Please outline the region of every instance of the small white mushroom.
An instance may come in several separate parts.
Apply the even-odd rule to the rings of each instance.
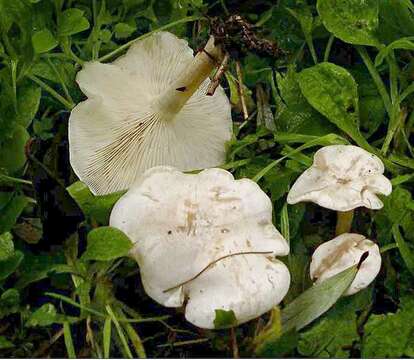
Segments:
[[[201,328],[214,328],[215,309],[233,310],[239,324],[246,322],[263,314],[279,303],[287,293],[290,282],[290,275],[287,267],[275,257],[289,254],[289,245],[272,223],[272,204],[268,197],[255,182],[248,179],[235,180],[229,172],[221,169],[209,169],[196,174],[185,174],[171,167],[157,167],[147,171],[144,175],[116,204],[111,215],[110,224],[126,233],[135,244],[131,254],[139,264],[143,284],[147,294],[159,303],[168,307],[179,307],[186,304],[185,316],[188,321]]]
[[[298,178],[292,187],[287,198],[289,204],[307,201],[316,203],[323,207],[338,211],[348,211],[363,206],[372,209],[382,209],[383,204],[376,194],[390,195],[392,188],[391,182],[384,175],[384,166],[381,160],[376,156],[359,147],[351,145],[332,145],[321,148],[315,153],[313,165]]]
[[[345,233],[335,238],[320,245],[313,254],[310,266],[310,277],[316,283],[322,282],[358,263],[364,253],[368,251],[368,257],[361,265],[354,280],[344,295],[352,295],[365,288],[374,280],[380,271],[381,263],[381,256],[378,246],[372,241],[359,234]]]
[[[381,160],[376,156],[359,147],[351,145],[331,145],[319,149],[315,154],[312,166],[301,174],[290,190],[287,199],[288,204],[295,204],[299,202],[312,202],[329,209],[338,211],[338,218],[336,230],[336,236],[350,231],[353,217],[353,210],[358,207],[366,207],[372,209],[381,209],[383,204],[376,194],[389,195],[392,191],[392,184],[384,175],[384,166]]]
[[[211,167],[221,165],[225,159],[225,144],[232,136],[231,109],[230,104],[221,86],[216,90],[213,96],[207,96],[206,92],[209,84],[209,75],[223,55],[220,46],[214,44],[214,39],[210,38],[204,50],[193,56],[193,51],[186,42],[167,32],[158,32],[132,45],[126,54],[109,64],[94,62],[86,63],[76,79],[82,91],[87,95],[88,99],[80,103],[72,110],[69,123],[70,160],[73,168],[78,177],[89,186],[92,192],[100,195],[126,189],[147,169],[159,165],[170,165],[186,171]]]

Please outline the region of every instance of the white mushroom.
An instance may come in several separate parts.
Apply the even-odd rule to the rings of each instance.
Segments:
[[[206,168],[221,165],[225,159],[225,144],[231,137],[232,129],[230,104],[221,86],[216,90],[213,96],[206,95],[210,74],[222,56],[221,47],[215,45],[213,38],[209,40],[204,50],[193,56],[193,52],[186,42],[167,32],[158,32],[132,45],[126,54],[110,64],[95,62],[86,63],[77,76],[77,82],[88,98],[73,109],[69,121],[70,158],[72,167],[80,179],[88,185],[93,193],[100,195],[126,189],[147,169],[159,165],[172,165],[184,171]]]
[[[290,282],[290,275],[286,266],[274,257],[288,255],[289,245],[272,223],[272,205],[270,200],[257,184],[248,179],[235,180],[229,172],[221,169],[209,169],[196,174],[185,174],[173,168],[157,167],[147,171],[144,175],[116,204],[111,215],[110,224],[126,233],[135,244],[131,254],[139,264],[143,285],[149,296],[164,306],[179,307],[186,303],[185,315],[188,321],[201,328],[214,328],[215,309],[233,310],[239,324],[262,315],[280,302],[287,293]]]
[[[320,245],[315,251],[312,256],[312,260],[310,266],[310,277],[315,283],[319,283],[337,274],[358,263],[364,253],[368,251],[368,256],[365,261],[361,264],[356,276],[351,285],[344,295],[352,295],[365,288],[374,280],[380,271],[381,263],[381,256],[378,246],[372,241],[359,234],[345,233],[335,238]]]
[[[384,166],[381,160],[376,156],[359,147],[351,145],[332,145],[321,148],[315,153],[313,165],[298,178],[292,187],[287,198],[288,204],[294,204],[300,202],[313,202],[323,207],[338,211],[339,218],[337,235],[343,232],[348,232],[352,221],[352,213],[344,213],[363,206],[372,209],[379,209],[383,207],[383,203],[375,194],[389,195],[393,189],[391,183],[384,175]]]

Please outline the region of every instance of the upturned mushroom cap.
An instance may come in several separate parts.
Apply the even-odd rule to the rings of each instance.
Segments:
[[[372,209],[379,209],[383,207],[383,203],[375,194],[389,195],[393,189],[391,183],[384,175],[384,165],[378,157],[356,146],[350,145],[332,145],[321,148],[315,153],[313,165],[301,174],[292,187],[287,198],[288,204],[294,204],[300,202],[314,202],[323,207],[338,211],[348,211],[363,206]]]
[[[168,307],[179,307],[186,303],[185,315],[188,321],[201,328],[214,328],[215,309],[233,310],[239,323],[253,319],[268,311],[282,300],[289,288],[290,275],[286,266],[274,257],[288,255],[289,245],[272,224],[272,205],[270,200],[257,184],[247,179],[235,180],[229,172],[219,169],[209,169],[196,174],[185,174],[170,167],[157,167],[147,171],[144,175],[116,204],[111,215],[110,224],[126,233],[135,244],[131,254],[139,263],[143,285],[148,295],[161,304]],[[249,254],[239,253],[254,252]]]
[[[352,295],[365,288],[372,282],[380,271],[381,263],[381,256],[378,246],[372,241],[367,239],[362,235],[350,233],[345,233],[335,238],[320,245],[315,251],[312,256],[312,260],[310,266],[310,277],[315,283],[319,283],[337,274],[358,263],[365,252],[369,252],[367,259],[361,265],[354,280],[349,288],[344,295]]]
[[[132,45],[126,54],[110,64],[95,62],[86,63],[76,79],[81,89],[88,98],[73,109],[69,121],[70,162],[75,172],[82,181],[86,183],[94,194],[105,194],[126,189],[147,169],[159,165],[170,165],[186,171],[217,166],[225,161],[225,142],[231,139],[232,129],[230,104],[222,88],[218,88],[213,96],[206,96],[206,91],[209,83],[208,76],[216,64],[203,52],[194,57],[193,51],[186,42],[167,32],[159,32]],[[210,53],[218,57],[220,52],[211,38],[207,45]]]

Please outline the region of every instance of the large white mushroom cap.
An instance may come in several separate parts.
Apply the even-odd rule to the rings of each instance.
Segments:
[[[381,263],[381,256],[378,246],[372,241],[359,234],[345,233],[337,237],[320,245],[315,251],[312,256],[312,260],[310,266],[310,277],[315,283],[319,283],[337,274],[358,263],[364,253],[368,251],[368,257],[361,265],[353,282],[344,295],[352,295],[365,288],[374,280],[380,271]]]
[[[389,195],[393,189],[391,183],[384,175],[384,166],[381,160],[376,156],[359,147],[351,145],[332,145],[321,148],[315,153],[313,165],[298,178],[292,187],[287,198],[289,204],[308,201],[316,203],[323,207],[338,211],[348,211],[363,206],[372,209],[379,209],[383,207],[383,203],[375,194]]]
[[[289,245],[272,223],[272,202],[254,181],[247,179],[235,180],[229,172],[221,169],[209,169],[196,174],[185,174],[170,167],[157,167],[147,171],[144,175],[116,204],[111,214],[110,225],[121,229],[135,244],[131,254],[139,263],[143,285],[148,295],[161,304],[168,307],[179,307],[186,303],[185,315],[188,321],[201,328],[214,328],[215,309],[232,310],[240,324],[263,314],[279,303],[287,293],[290,282],[290,275],[286,266],[274,257],[289,254]],[[254,252],[249,254],[239,253]]]
[[[213,96],[207,96],[206,92],[209,82],[208,76],[216,64],[204,51],[193,57],[193,51],[186,42],[167,32],[158,32],[132,45],[126,54],[110,64],[95,62],[86,63],[76,79],[81,89],[88,98],[73,109],[69,121],[70,158],[72,167],[80,179],[88,185],[94,194],[105,194],[126,189],[147,169],[159,165],[172,165],[184,171],[206,168],[221,165],[225,159],[225,144],[231,137],[232,131],[230,103],[221,87],[217,89]],[[220,52],[211,38],[207,45],[209,53],[219,58]]]

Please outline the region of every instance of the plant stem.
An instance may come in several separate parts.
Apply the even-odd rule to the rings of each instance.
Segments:
[[[237,80],[238,84],[238,89],[240,100],[242,107],[243,116],[244,120],[248,120],[249,116],[246,103],[243,80],[240,62],[238,60],[236,63]]]
[[[380,252],[381,254],[386,252],[392,249],[398,248],[398,245],[395,243],[390,243],[392,244],[388,244],[380,248]]]
[[[354,210],[349,210],[351,211],[347,211],[343,212],[339,211],[337,213],[336,235],[337,236],[338,236],[344,233],[349,233],[351,229],[354,214]]]
[[[318,63],[318,59],[316,53],[312,39],[312,37],[310,36],[306,36],[306,42],[310,51],[311,55],[312,58],[315,65]]]
[[[369,72],[373,80],[377,87],[379,93],[382,98],[384,105],[389,116],[391,118],[392,114],[392,110],[391,101],[389,95],[383,82],[380,76],[368,54],[366,50],[363,46],[355,46]]]
[[[233,358],[236,359],[240,358],[236,332],[234,327],[231,327],[230,330],[231,343]]]
[[[50,59],[51,58],[46,58],[48,63],[52,70],[58,78],[65,93],[68,102],[74,103],[72,98],[64,81],[61,75],[61,74],[53,63]]]
[[[5,181],[3,182],[8,182],[20,184],[25,185],[32,185],[32,182],[28,180],[17,178],[12,177],[2,174],[0,174],[0,182]]]
[[[58,93],[51,87],[47,84],[42,81],[34,75],[27,75],[27,77],[38,85],[45,91],[47,92],[53,97],[64,105],[68,110],[72,110],[75,105],[75,104],[70,102]]]
[[[330,54],[333,43],[333,42],[335,38],[333,34],[331,34],[328,40],[327,45],[325,49],[324,56],[324,62],[327,62],[329,59]]]
[[[110,305],[109,304],[105,307],[111,319],[114,324],[121,342],[126,357],[131,359],[134,357],[133,356],[130,349],[128,345],[128,342],[122,329]]]

